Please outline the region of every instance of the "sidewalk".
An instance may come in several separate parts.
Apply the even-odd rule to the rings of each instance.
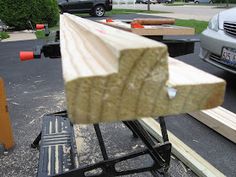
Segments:
[[[18,41],[27,40],[35,40],[36,38],[35,33],[32,31],[24,30],[26,31],[18,31],[9,33],[10,37],[1,41],[2,42]]]
[[[198,15],[181,14],[177,13],[165,13],[151,14],[143,13],[139,13],[137,14],[144,15],[149,15],[161,17],[165,17],[179,19],[189,20],[191,19],[204,21],[208,21],[212,18],[210,16]]]
[[[150,9],[156,11],[169,12],[171,13],[166,13],[148,14],[149,15],[157,16],[161,17],[165,17],[181,19],[193,19],[197,20],[208,21],[216,14],[227,9],[216,8],[216,6],[198,6],[194,5],[176,6],[166,6],[162,4],[154,4],[156,5],[151,4]],[[147,5],[145,4],[137,4],[133,5],[129,4],[124,4],[120,5],[113,5],[113,8],[116,9],[130,9],[145,10],[147,9]],[[144,13],[140,13],[146,15],[148,15]]]

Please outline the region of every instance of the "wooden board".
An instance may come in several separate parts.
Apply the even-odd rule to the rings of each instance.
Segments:
[[[138,23],[142,25],[159,25],[168,24],[172,25],[175,24],[175,19],[165,18],[137,18],[133,20],[133,22]]]
[[[93,123],[110,121],[127,120],[135,119],[143,117],[167,115],[177,114],[215,107],[219,105],[223,102],[225,83],[223,80],[174,59],[167,57],[167,50],[166,46],[159,43],[140,36],[97,23],[68,14],[61,15],[61,27],[60,32],[62,61],[69,117],[73,123]]]
[[[172,153],[187,166],[195,173],[199,176],[204,177],[224,177],[225,175],[218,170],[203,158],[198,154],[170,132],[168,130],[168,134],[169,140],[172,145]],[[155,120],[151,118],[143,118],[143,119],[139,121],[147,131],[151,133],[158,141],[162,142],[162,136],[160,127],[159,123]]]
[[[99,20],[99,22],[116,28],[132,32],[133,33],[144,36],[154,36],[173,35],[193,35],[195,34],[195,30],[194,28],[184,27],[172,25],[144,25],[144,28],[131,28],[131,25],[127,23],[123,22],[119,20],[113,20],[113,22],[106,22],[106,20]]]
[[[0,78],[0,145],[3,145],[6,150],[7,150],[11,149],[14,145],[14,141],[12,129],[11,123],[9,115],[8,108],[6,100],[6,96],[5,92],[4,83],[2,78]]]
[[[206,125],[222,135],[233,142],[236,143],[236,114],[233,113],[227,110],[222,107],[217,107],[217,108],[206,110],[201,111],[197,112],[189,113],[189,115],[193,116],[193,117]]]
[[[160,88],[168,79],[167,47],[163,44],[154,41],[131,33],[120,30],[68,14],[63,14],[61,18],[60,38],[63,70],[69,115],[73,123],[93,123],[103,121],[112,121],[121,119],[134,118],[134,113],[139,106],[135,104],[139,98],[140,90],[144,80],[151,80],[155,75],[154,85]]]

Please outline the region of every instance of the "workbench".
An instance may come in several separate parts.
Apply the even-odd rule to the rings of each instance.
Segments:
[[[138,120],[128,120],[129,117],[107,119],[102,119],[101,116],[94,120],[90,119],[86,120],[74,112],[73,109],[84,105],[72,103],[70,99],[75,97],[69,96],[68,104],[73,107],[66,111],[44,115],[43,121],[42,130],[31,146],[40,149],[40,155],[38,173],[39,177],[49,176],[62,177],[84,176],[88,177],[117,176],[150,171],[154,176],[165,175],[169,168],[171,152],[171,145],[169,141],[165,124],[164,116],[159,116],[160,125],[162,134],[163,142],[159,142]],[[173,87],[175,84],[180,90],[180,94],[183,94],[189,90],[187,87],[191,86],[190,90],[186,96],[190,98],[192,102],[199,101],[196,105],[184,103],[183,107],[186,111],[206,108],[221,104],[223,96],[225,85],[224,81],[173,59],[169,58],[166,64],[169,66],[170,72],[161,79],[164,79],[162,83],[166,83],[165,80],[170,75],[169,81],[167,83],[169,98],[166,98],[166,90],[161,94],[165,95],[163,101],[167,100],[166,104],[157,106],[168,106],[168,100],[175,98],[176,91]],[[106,149],[99,126],[99,122],[115,120],[114,119],[122,121],[133,133],[134,137],[139,137],[147,148],[134,151],[124,156],[109,158],[107,154]],[[94,127],[99,143],[103,158],[103,161],[90,165],[82,167],[79,166],[77,153],[74,136],[73,123],[77,123],[83,120],[85,122],[92,123]],[[61,28],[60,35],[58,31],[53,42],[37,48],[33,55],[36,58],[40,58],[42,53],[47,57],[56,58],[75,55],[75,53],[69,53],[68,42],[77,41],[71,34],[77,34],[67,25],[62,24],[65,22],[70,23],[62,18],[69,18],[73,21],[74,16],[66,15],[69,17],[62,17],[61,25],[66,29]],[[152,165],[148,167],[139,167],[138,164],[136,169],[130,169],[122,171],[118,171],[114,166],[119,162],[135,158],[142,155],[150,155],[153,161]],[[176,56],[193,52],[194,41],[182,41],[183,47],[178,48],[177,42],[173,44],[173,50],[169,50],[170,56]],[[176,114],[182,111],[173,101],[173,105],[163,114]],[[105,27],[97,25],[97,31],[88,38],[95,39],[91,36],[100,34],[106,34]],[[88,29],[95,24],[81,20],[81,23],[75,24],[75,21],[70,25],[80,25]],[[201,94],[200,90],[208,94],[204,101],[200,102],[199,98],[192,95],[197,94]],[[185,75],[193,72],[197,73],[192,80]],[[116,38],[115,32],[112,36],[107,36],[107,38],[112,39]],[[163,34],[157,35],[158,39],[163,39]],[[155,45],[150,39],[146,44]],[[156,45],[164,50],[165,46],[158,44]],[[89,41],[86,45],[90,47],[93,41]],[[84,39],[87,43],[87,38],[82,35],[82,42]],[[208,92],[217,87],[216,92]],[[117,47],[113,42],[110,47]],[[136,36],[129,36],[134,39],[139,38]],[[73,75],[68,75],[64,72],[65,76],[71,77]],[[66,87],[68,95],[70,88]],[[197,76],[204,77],[203,81]],[[177,80],[176,74],[181,77]],[[77,81],[73,77],[72,82]],[[88,105],[97,104],[93,102]],[[70,34],[67,30],[72,30]],[[151,34],[147,36],[153,37]],[[190,46],[190,50],[186,49]],[[74,71],[72,67],[70,71]],[[89,34],[83,31],[84,34]],[[61,40],[61,35],[64,38]],[[191,89],[194,94],[191,94]],[[30,59],[26,57],[25,60]],[[66,64],[64,60],[63,65]],[[112,32],[111,28],[108,29]],[[162,67],[166,67],[164,64]]]

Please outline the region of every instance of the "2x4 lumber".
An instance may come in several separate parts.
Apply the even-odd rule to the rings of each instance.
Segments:
[[[186,27],[171,25],[144,25],[144,28],[131,28],[131,25],[127,23],[123,22],[119,20],[113,20],[113,22],[106,22],[106,20],[101,20],[98,22],[100,22],[109,26],[131,32],[139,35],[146,36],[151,36],[158,35],[156,36],[171,35],[193,35],[195,34],[195,30],[194,28]]]
[[[173,24],[171,25],[175,24],[175,19],[165,18],[139,18],[135,19],[132,21],[138,23],[142,25],[158,25],[169,24]]]
[[[195,29],[193,28],[188,27],[184,27],[172,25],[145,25],[144,28],[132,28],[131,31],[136,34],[140,35],[145,36],[165,35],[194,35],[195,33]]]
[[[203,158],[188,146],[185,144],[173,134],[169,131],[168,132],[169,141],[172,145],[172,153],[195,173],[199,176],[204,177],[223,177],[226,176],[222,173]],[[155,119],[151,118],[144,118],[138,121],[144,126],[147,131],[155,137],[158,141],[162,142],[162,136],[160,126],[158,122]]]
[[[62,61],[68,111],[70,119],[74,123],[93,123],[137,119],[143,117],[169,115],[190,112],[203,109],[208,109],[220,105],[223,101],[225,86],[225,81],[174,59],[168,58],[166,46],[162,44],[137,35],[113,28],[68,14],[65,14],[61,16],[61,28],[60,32]],[[171,92],[176,92],[176,95]]]
[[[191,113],[187,113],[196,119],[209,127],[222,135],[233,142],[236,143],[236,114],[222,107],[217,107],[217,108],[206,110]]]
[[[154,100],[150,99],[148,100],[146,96],[151,97],[148,92],[158,91],[156,88],[161,88],[166,82],[168,78],[167,48],[165,45],[143,37],[107,26],[88,20],[77,17],[73,15],[65,14],[61,15],[60,28],[61,49],[63,69],[63,74],[65,82],[65,86],[69,116],[74,123],[92,123],[104,121],[113,121],[123,119],[134,119],[139,107],[143,105],[138,103],[145,103],[150,107]]]

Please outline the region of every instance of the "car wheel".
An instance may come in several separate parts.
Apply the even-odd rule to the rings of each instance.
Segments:
[[[62,14],[65,12],[62,7],[63,6],[58,6],[59,8],[59,13]]]
[[[93,15],[97,17],[101,17],[104,16],[105,12],[105,8],[102,6],[96,6],[95,8],[94,6]]]
[[[198,4],[199,4],[199,1],[196,1],[193,3]]]

